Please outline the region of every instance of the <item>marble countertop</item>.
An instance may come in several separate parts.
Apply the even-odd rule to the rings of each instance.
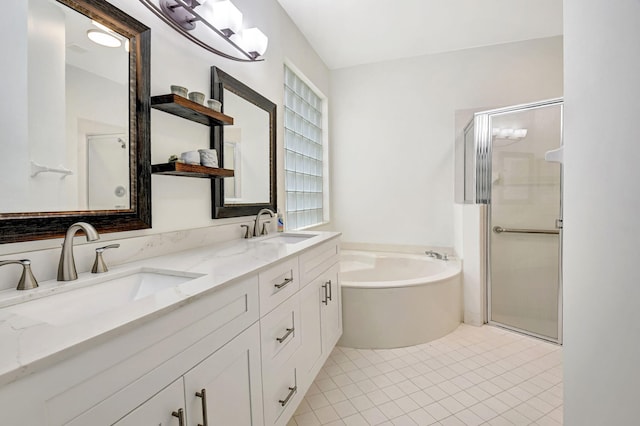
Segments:
[[[273,263],[298,254],[306,249],[339,236],[338,232],[307,232],[301,231],[294,234],[308,234],[312,237],[293,244],[270,242],[265,244],[264,239],[277,238],[278,234],[259,238],[235,240],[115,266],[103,274],[80,273],[78,280],[69,282],[46,281],[41,283],[39,288],[25,291],[9,290],[0,291],[0,385],[6,384],[46,367],[87,348],[101,338],[109,338],[126,332],[134,328],[144,321],[149,321],[241,278],[267,268]],[[171,287],[140,299],[75,322],[58,324],[37,319],[32,315],[13,312],[12,307],[19,303],[23,306],[36,299],[44,300],[59,293],[73,292],[77,289],[86,288],[98,277],[102,280],[140,270],[149,271],[174,271],[186,274],[194,278],[175,287]]]

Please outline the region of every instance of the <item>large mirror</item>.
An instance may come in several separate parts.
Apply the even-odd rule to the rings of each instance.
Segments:
[[[218,151],[223,167],[234,170],[234,177],[217,179],[212,182],[213,210],[213,218],[220,218],[253,215],[263,208],[276,209],[276,105],[260,94],[216,67],[211,68],[211,97],[222,102],[223,113],[234,118],[234,124],[230,126],[218,126],[212,130],[212,147]]]
[[[28,0],[7,2],[4,6],[0,29],[4,36],[2,69],[4,97],[0,104],[0,127],[4,132],[0,155],[5,160],[0,172],[0,243],[50,238],[62,235],[69,225],[80,220],[89,222],[102,233],[147,228],[151,225],[150,195],[149,82],[150,29],[103,0]]]

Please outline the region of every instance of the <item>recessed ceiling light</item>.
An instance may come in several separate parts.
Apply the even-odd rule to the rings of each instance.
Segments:
[[[100,45],[108,47],[120,47],[122,44],[120,40],[116,37],[103,31],[97,30],[87,30],[87,35],[90,40]]]

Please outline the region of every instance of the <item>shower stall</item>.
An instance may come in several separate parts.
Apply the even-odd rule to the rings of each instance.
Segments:
[[[563,104],[561,98],[529,104],[478,112],[464,129],[464,135],[457,150],[457,160],[464,171],[462,186],[463,202],[486,205],[484,217],[484,264],[486,288],[486,322],[559,343],[562,342],[562,126]]]

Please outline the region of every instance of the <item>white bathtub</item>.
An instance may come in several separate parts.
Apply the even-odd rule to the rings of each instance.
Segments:
[[[460,274],[461,268],[460,262],[456,260],[443,261],[430,258],[424,255],[343,250],[340,255],[343,314],[343,334],[338,345],[355,348],[391,348],[409,346],[428,342],[450,333],[462,322],[463,313],[462,290]]]

